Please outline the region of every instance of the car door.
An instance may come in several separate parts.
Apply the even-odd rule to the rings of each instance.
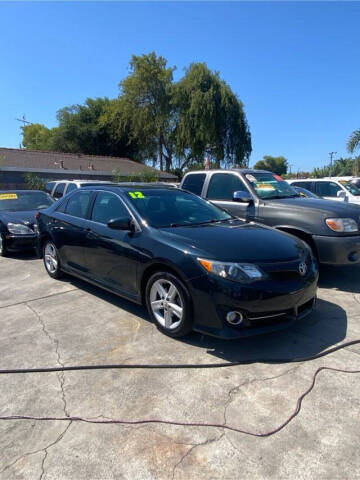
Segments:
[[[244,191],[250,193],[244,182],[240,177],[240,176],[234,173],[215,173],[211,175],[207,188],[206,196],[207,200],[228,211],[233,215],[248,220],[253,220],[255,217],[255,202],[249,203],[233,202],[233,195],[235,191]]]
[[[315,182],[316,190],[316,194],[323,198],[323,199],[339,201],[344,201],[348,198],[345,190],[341,186],[334,182],[330,181],[321,181]],[[345,192],[345,195],[339,196],[337,195],[341,192]]]
[[[86,241],[87,230],[87,218],[90,212],[90,208],[93,196],[92,191],[78,192],[71,196],[68,201],[60,205],[52,219],[50,229],[60,254],[60,259],[65,269],[77,271],[85,275],[87,270],[84,253],[84,245]]]
[[[84,249],[87,268],[91,278],[102,285],[117,291],[122,294],[133,296],[137,295],[136,277],[137,271],[138,253],[133,243],[139,233],[132,234],[128,231],[116,230],[109,228],[106,224],[112,219],[130,217],[131,215],[124,202],[117,194],[107,191],[99,191],[94,202],[90,219],[88,223],[86,241]]]

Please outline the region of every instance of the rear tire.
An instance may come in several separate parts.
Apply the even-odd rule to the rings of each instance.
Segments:
[[[61,271],[61,267],[58,252],[54,244],[51,240],[46,240],[43,246],[43,259],[45,268],[47,272],[51,278],[58,279],[63,276],[63,272]]]
[[[8,253],[5,243],[5,239],[3,234],[0,234],[0,257],[6,257]]]
[[[179,278],[169,272],[157,272],[151,276],[147,283],[145,295],[147,308],[150,316],[152,320],[160,331],[168,336],[175,338],[184,336],[191,332],[193,324],[191,302],[191,297],[186,287]]]

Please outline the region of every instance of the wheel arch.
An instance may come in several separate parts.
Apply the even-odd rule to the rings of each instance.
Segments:
[[[282,226],[277,226],[279,227],[274,227],[277,229],[284,232],[284,233],[288,233],[299,238],[304,241],[311,247],[314,254],[318,257],[318,252],[316,244],[313,239],[311,234],[303,230],[297,229],[292,227]]]
[[[176,276],[186,285],[186,280],[182,272],[173,264],[163,259],[157,259],[152,262],[144,268],[141,275],[139,283],[140,289],[141,302],[144,306],[146,302],[145,297],[146,286],[149,279],[155,272],[163,271],[171,273]]]

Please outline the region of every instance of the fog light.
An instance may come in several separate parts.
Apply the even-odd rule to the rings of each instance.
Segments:
[[[241,312],[237,311],[232,311],[227,313],[226,318],[227,322],[231,324],[232,325],[239,325],[243,322],[244,318],[244,316]]]
[[[353,252],[349,254],[348,259],[349,261],[353,262],[357,262],[359,259],[359,254],[357,252]]]

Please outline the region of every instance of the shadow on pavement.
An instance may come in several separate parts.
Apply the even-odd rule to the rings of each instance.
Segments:
[[[264,335],[235,340],[224,340],[200,334],[195,332],[184,338],[178,339],[168,339],[174,342],[183,342],[201,349],[206,353],[204,363],[210,360],[207,355],[231,362],[243,360],[262,359],[266,360],[304,357],[314,355],[342,341],[346,337],[347,325],[347,319],[346,312],[339,306],[333,303],[319,299],[315,310],[311,315],[285,330]],[[84,281],[66,276],[63,281],[69,282],[75,286],[149,322],[149,317],[145,308],[91,285]],[[174,363],[174,360],[169,360],[169,363]],[[164,335],[159,331],[157,335]]]
[[[339,267],[324,265],[320,266],[320,272],[319,287],[352,293],[360,293],[360,264],[356,265],[344,266]]]
[[[223,340],[198,334],[194,334],[184,341],[195,346],[205,349],[208,354],[227,361],[255,360],[260,359],[265,362],[274,359],[291,359],[312,356],[342,341],[346,337],[347,325],[347,318],[346,313],[339,305],[323,300],[318,300],[316,309],[311,315],[285,330],[264,335],[230,341]]]

